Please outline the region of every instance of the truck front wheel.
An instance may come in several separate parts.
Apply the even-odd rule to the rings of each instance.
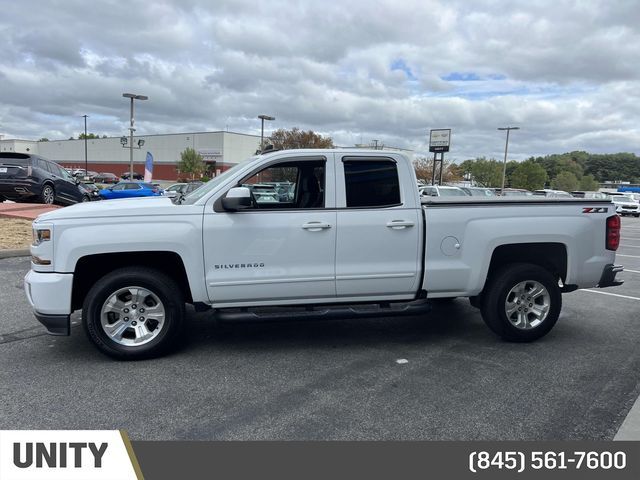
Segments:
[[[481,308],[482,318],[492,331],[506,340],[517,342],[527,342],[535,340],[547,334],[553,327],[558,319],[562,303],[562,295],[556,278],[549,272],[538,265],[522,263],[505,265],[490,278],[483,294]]]
[[[83,325],[90,340],[104,353],[115,358],[129,360],[155,357],[168,352],[179,340],[184,318],[184,301],[179,286],[169,277],[159,271],[143,267],[130,267],[116,270],[103,277],[88,292],[83,305]]]

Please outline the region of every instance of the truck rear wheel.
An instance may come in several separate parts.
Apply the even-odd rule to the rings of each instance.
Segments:
[[[556,278],[548,271],[538,265],[523,263],[515,263],[504,266],[489,279],[488,285],[483,294],[481,308],[482,318],[491,330],[506,340],[517,342],[526,342],[533,341],[547,334],[553,327],[558,319],[562,303],[562,295]]]
[[[172,279],[159,271],[143,267],[130,267],[116,270],[110,273],[97,282],[88,292],[83,305],[83,325],[90,340],[104,353],[118,359],[131,360],[155,357],[166,353],[177,344],[182,330],[184,315],[184,300],[179,287]]]

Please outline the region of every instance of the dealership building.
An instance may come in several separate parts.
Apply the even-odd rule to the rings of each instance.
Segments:
[[[153,156],[153,178],[157,180],[175,180],[181,176],[177,168],[181,154],[187,148],[192,148],[202,156],[207,166],[207,176],[212,177],[255,154],[260,146],[260,136],[223,131],[133,136],[133,148],[134,171],[143,174],[147,152]],[[16,152],[36,154],[56,162],[65,167],[74,168],[85,168],[85,140],[67,140],[37,141],[14,139],[0,139],[0,152]],[[127,136],[127,144],[123,146],[124,140],[120,137],[87,139],[87,170],[113,173],[119,176],[129,170],[130,149]]]

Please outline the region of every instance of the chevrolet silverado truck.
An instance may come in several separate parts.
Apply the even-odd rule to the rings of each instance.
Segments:
[[[467,296],[492,331],[508,341],[525,342],[540,338],[552,329],[561,311],[562,294],[581,288],[619,286],[614,256],[620,240],[620,221],[610,201],[581,199],[436,197],[420,198],[411,158],[398,152],[339,149],[274,151],[253,157],[230,169],[175,203],[165,197],[118,200],[77,205],[40,215],[33,223],[32,264],[23,284],[37,319],[54,335],[70,335],[70,314],[81,309],[84,328],[90,340],[104,353],[125,360],[161,355],[177,344],[184,326],[185,304],[191,304],[198,310],[213,309],[218,319],[259,321],[285,317],[302,320],[426,314],[435,301]],[[287,187],[285,194],[254,196],[253,186]]]

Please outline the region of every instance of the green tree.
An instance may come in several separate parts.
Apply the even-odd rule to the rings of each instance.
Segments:
[[[333,140],[329,137],[325,137],[312,131],[302,131],[297,126],[290,130],[280,129],[273,132],[268,143],[273,145],[274,149],[319,148],[333,148]],[[265,146],[267,143],[265,139]]]
[[[415,169],[417,179],[422,180],[429,185],[432,179],[433,165],[433,160],[425,157],[417,157],[414,162],[414,171]],[[460,166],[452,163],[452,162],[444,159],[443,168],[443,183],[452,182],[460,180],[462,176],[460,172]],[[439,177],[439,164],[436,173]],[[436,182],[440,179],[437,177]]]
[[[530,190],[543,189],[548,177],[546,171],[541,165],[530,159],[519,164],[510,176],[510,185],[514,188],[520,188]]]
[[[41,138],[37,141],[40,142],[48,142],[49,140],[48,138],[44,137]]]
[[[190,175],[192,179],[199,177],[204,173],[206,166],[201,155],[192,148],[186,148],[181,154],[181,159],[178,164],[177,168],[180,173]]]
[[[88,133],[86,136],[87,139],[96,139],[100,138],[100,136],[96,134],[92,133]],[[77,138],[81,140],[85,138],[85,134],[83,133],[81,133]]]
[[[552,188],[563,191],[570,192],[577,189],[578,185],[578,180],[575,174],[571,172],[567,171],[563,171],[558,174],[552,181]]]
[[[599,187],[599,184],[592,175],[584,175],[579,182],[580,189],[584,191],[597,191]]]
[[[469,175],[476,183],[486,187],[500,187],[502,183],[503,167],[502,163],[494,159],[488,159],[481,157],[474,160],[466,160],[460,165],[460,169],[463,175]]]

